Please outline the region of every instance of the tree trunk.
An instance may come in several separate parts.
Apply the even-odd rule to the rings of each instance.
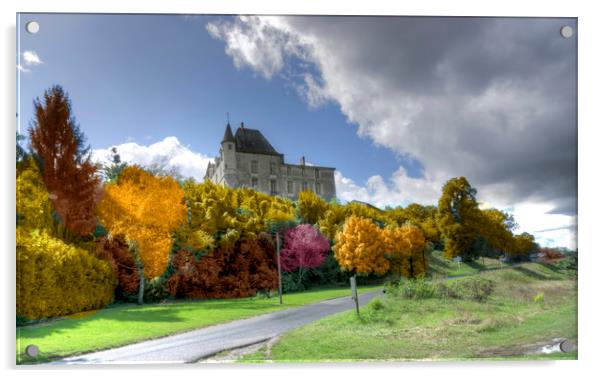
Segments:
[[[140,277],[139,282],[138,301],[138,305],[142,305],[144,302],[143,303],[144,289],[144,282],[145,284],[144,275],[144,266],[141,264],[139,268],[139,275]]]
[[[137,302],[139,306],[143,304],[144,288],[145,281],[144,272],[144,265],[141,260],[137,245],[134,241],[129,245],[130,251],[134,254],[135,263],[138,269],[139,277],[139,283],[138,298]]]
[[[298,272],[297,289],[301,284],[302,280],[305,273],[306,269],[302,267],[300,267]]]

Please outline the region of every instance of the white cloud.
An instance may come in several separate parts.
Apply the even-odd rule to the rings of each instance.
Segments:
[[[23,60],[25,64],[30,66],[33,65],[38,65],[43,63],[36,52],[32,50],[27,50],[22,53]]]
[[[168,168],[175,168],[185,177],[192,177],[198,181],[202,181],[208,164],[213,159],[203,154],[195,152],[182,145],[175,136],[165,137],[162,141],[146,146],[131,142],[115,146],[122,161],[132,164],[136,164],[147,167],[154,165],[158,165]],[[96,149],[92,151],[92,159],[96,162],[103,164],[109,164],[112,154],[111,147],[104,149]]]
[[[391,177],[386,180],[380,175],[376,175],[369,178],[363,186],[356,183],[351,179],[346,177],[339,171],[335,171],[335,181],[337,194],[337,198],[345,202],[356,200],[370,203],[378,207],[383,208],[387,206],[405,206],[412,202],[428,205],[435,205],[440,194],[440,186],[437,182],[433,181],[428,178],[413,178],[408,176],[404,168],[400,167]]]
[[[576,234],[577,221],[576,216],[571,216],[560,214],[552,214],[548,213],[555,207],[551,204],[539,203],[520,203],[515,205],[510,211],[514,216],[519,225],[518,233],[523,232],[528,232],[534,235],[538,243],[543,246],[565,246],[573,249],[577,247]]]
[[[25,67],[20,64],[19,65],[18,63],[17,68],[20,72],[31,72],[31,70]]]

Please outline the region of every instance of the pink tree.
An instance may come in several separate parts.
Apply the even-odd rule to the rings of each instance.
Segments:
[[[284,247],[280,253],[282,268],[288,272],[299,270],[298,280],[298,284],[300,284],[304,274],[308,268],[315,268],[321,265],[326,257],[330,247],[328,239],[324,236],[310,224],[301,224],[287,231],[284,242]]]

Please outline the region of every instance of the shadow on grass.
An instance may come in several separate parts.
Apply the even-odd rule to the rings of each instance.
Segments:
[[[556,278],[548,276],[534,271],[521,266],[516,266],[511,269],[517,272],[521,273],[529,277],[539,280],[553,280]]]
[[[475,261],[466,261],[465,264],[470,267],[477,270],[482,270],[486,268],[486,266],[479,262]]]

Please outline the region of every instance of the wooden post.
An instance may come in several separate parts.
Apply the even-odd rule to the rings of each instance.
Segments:
[[[279,295],[279,303],[281,306],[283,302],[282,299],[282,289],[281,270],[280,249],[280,242],[279,233],[276,233],[277,255],[277,261],[278,275]]]
[[[357,291],[356,279],[356,275],[354,273],[354,275],[350,277],[350,281],[352,294],[352,298],[354,301],[356,305],[356,311],[358,316],[360,315],[359,308],[359,303]]]

